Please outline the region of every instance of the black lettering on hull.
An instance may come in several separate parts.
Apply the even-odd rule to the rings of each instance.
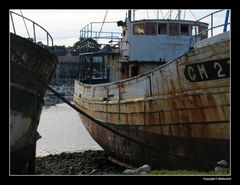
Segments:
[[[220,79],[225,78],[229,78],[230,74],[230,61],[229,57],[224,59],[212,60],[199,63],[190,64],[185,66],[184,71],[185,78],[191,82],[207,81],[212,80]]]

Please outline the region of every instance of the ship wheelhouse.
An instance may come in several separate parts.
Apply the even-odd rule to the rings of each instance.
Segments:
[[[128,75],[125,75],[126,78],[135,76],[146,72],[158,66],[171,61],[176,58],[180,55],[188,51],[191,47],[193,36],[191,35],[202,32],[208,29],[208,24],[200,22],[198,24],[194,24],[194,21],[183,20],[157,19],[148,19],[133,21],[128,20],[127,18],[126,23],[121,22],[119,25],[122,26],[122,33],[123,37],[120,43],[120,57],[119,62],[121,62],[124,69],[123,71],[128,71]],[[206,31],[195,38],[199,41],[207,38],[208,36]]]
[[[103,38],[108,40],[107,44],[100,44],[101,37],[99,37],[100,33],[93,30],[93,22],[84,27],[80,32],[80,51],[79,80],[84,83],[96,84],[97,83],[104,83],[117,81],[129,78],[146,73],[148,71],[154,69],[154,68],[171,61],[189,50],[194,42],[208,38],[208,27],[207,23],[191,21],[192,20],[170,19],[151,19],[131,20],[131,15],[128,15],[124,22],[119,20],[116,25],[122,27],[122,33],[110,32],[105,32],[107,35],[102,32]],[[192,35],[199,35],[196,37]]]

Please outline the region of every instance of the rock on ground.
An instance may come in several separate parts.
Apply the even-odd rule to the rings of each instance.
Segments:
[[[123,171],[123,174],[130,175],[144,175],[150,172],[151,171],[151,167],[148,165],[146,164],[138,168],[133,170],[131,169],[127,169]]]

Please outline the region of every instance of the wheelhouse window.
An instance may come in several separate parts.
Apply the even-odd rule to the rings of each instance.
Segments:
[[[155,22],[151,22],[153,23],[145,23],[145,34],[148,35],[156,35],[157,33],[157,23]]]
[[[134,24],[133,27],[133,33],[136,35],[143,35],[144,33],[144,23],[136,23],[138,24]]]
[[[176,36],[174,35],[179,35],[179,24],[177,23],[169,23],[169,35]]]
[[[158,23],[158,34],[167,34],[167,23]]]
[[[181,24],[181,35],[189,35],[189,25],[187,24]]]
[[[208,38],[208,25],[204,25],[196,24],[198,25],[193,25],[192,28],[193,35],[197,35],[197,37],[201,40]]]
[[[105,69],[103,58],[102,56],[97,56],[93,57],[93,64],[92,62],[93,68],[93,79],[102,79],[104,76],[104,67]]]
[[[204,25],[198,25],[198,29],[199,35],[201,40],[208,38],[208,26]]]

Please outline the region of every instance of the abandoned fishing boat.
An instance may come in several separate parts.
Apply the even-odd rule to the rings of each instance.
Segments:
[[[52,74],[56,67],[57,59],[54,54],[49,51],[49,48],[54,44],[51,35],[43,28],[41,26],[20,14],[10,11],[10,24],[12,31],[10,29],[10,129],[10,174],[34,173],[35,164],[34,162],[35,158],[36,142],[40,136],[37,132],[37,128],[38,126],[43,104],[44,104],[43,98],[46,90],[46,85],[50,82]],[[20,18],[25,24],[28,20],[32,26],[34,35],[33,39],[20,36],[17,32],[21,29],[15,25],[19,25],[14,21]],[[35,29],[41,29],[47,37],[47,44],[43,47],[36,43],[36,35],[38,34]]]
[[[93,23],[89,24],[80,31],[80,40],[79,44],[80,56],[80,70],[79,79],[75,81],[74,104],[87,115],[79,114],[83,123],[94,140],[115,159],[133,166],[149,164],[153,167],[169,168],[173,169],[186,168],[213,169],[212,165],[221,160],[230,161],[230,97],[230,35],[228,18],[229,10],[219,10],[197,21],[185,20],[180,19],[180,10],[177,19],[150,19],[134,20],[134,12],[132,17],[132,11],[129,11],[126,20],[117,22],[118,26],[122,26],[122,39],[111,33],[111,41],[115,40],[117,44],[104,46],[102,49],[94,38]],[[225,23],[215,26],[202,21],[207,17],[212,19],[215,15],[226,11]],[[221,28],[221,33],[213,34],[215,28]]]

